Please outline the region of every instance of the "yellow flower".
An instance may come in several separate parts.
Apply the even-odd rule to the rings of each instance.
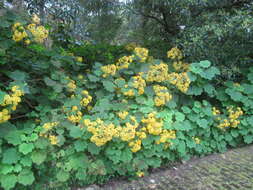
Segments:
[[[21,23],[18,22],[16,23],[12,26],[12,30],[14,31],[20,27],[21,25],[22,27]]]
[[[82,80],[83,79],[83,75],[80,75],[79,73],[78,78],[78,79]]]
[[[83,89],[82,94],[84,97],[80,102],[81,105],[85,107],[85,106],[89,106],[88,105],[92,100],[92,96],[89,95],[88,91],[84,90]]]
[[[168,59],[169,58],[174,59],[178,59],[179,60],[183,58],[182,53],[177,47],[175,47],[173,48],[167,52]]]
[[[144,176],[144,172],[139,171],[135,173],[137,174],[136,175],[139,177],[143,177]]]
[[[144,93],[144,89],[146,86],[146,82],[142,77],[142,73],[139,73],[139,75],[133,77],[133,87],[137,89],[138,89],[138,94],[141,95]]]
[[[51,144],[54,145],[56,145],[58,142],[58,138],[54,135],[49,135],[49,139]]]
[[[180,73],[176,73],[174,72],[169,74],[168,73],[168,78],[167,78],[169,82],[177,87],[181,92],[186,93],[189,88],[191,80],[190,82],[190,80],[189,75],[188,77],[187,72]]]
[[[219,115],[220,113],[220,111],[215,107],[213,107],[212,110],[213,115],[216,116],[214,115]]]
[[[122,57],[117,61],[116,66],[118,70],[122,69],[126,69],[130,66],[129,65],[133,60],[133,56],[125,56],[123,57]]]
[[[32,42],[31,41],[27,39],[27,40],[24,41],[26,45],[28,45]]]
[[[3,109],[0,113],[0,124],[5,122],[9,120],[11,117],[9,111],[7,109]]]
[[[106,77],[110,75],[114,76],[116,73],[117,69],[116,65],[112,64],[104,66],[101,67],[102,72],[104,72],[103,77]]]
[[[168,91],[167,87],[162,86],[158,85],[154,85],[156,86],[153,86],[154,92],[155,90],[156,97],[154,99],[155,105],[158,106],[162,106],[166,104],[166,103],[172,99],[172,96]]]
[[[120,111],[122,112],[118,112],[117,114],[121,120],[122,118],[123,120],[127,117],[128,113],[127,111]]]
[[[136,47],[134,50],[134,52],[136,55],[140,60],[140,62],[145,62],[147,60],[148,56],[148,49],[139,47]]]
[[[73,92],[76,88],[77,87],[74,80],[70,80],[70,81],[67,85],[68,91]]]
[[[83,62],[83,58],[79,56],[77,58],[76,56],[76,61],[79,62]]]
[[[200,144],[201,140],[197,137],[192,137],[194,140],[196,144]]]
[[[134,96],[134,91],[131,89],[123,93],[125,96],[129,96],[130,97]]]
[[[147,79],[145,79],[149,82],[162,82],[167,80],[168,76],[168,65],[164,63],[161,63],[156,65],[152,65],[151,64],[150,69],[147,74]]]

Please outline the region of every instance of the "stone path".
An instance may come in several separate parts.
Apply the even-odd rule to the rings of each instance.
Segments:
[[[161,169],[143,178],[132,181],[112,181],[102,187],[92,186],[81,190],[253,190],[253,145],[245,147],[231,150],[223,154],[215,154],[201,158],[193,159],[176,167],[169,169]]]

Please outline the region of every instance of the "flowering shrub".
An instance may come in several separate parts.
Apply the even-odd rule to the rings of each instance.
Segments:
[[[168,51],[168,59],[163,61],[150,57],[147,49],[140,47],[133,47],[131,55],[124,55],[113,62],[108,63],[88,63],[89,67],[84,63],[85,57],[79,54],[68,54],[69,50],[64,50],[60,48],[46,49],[40,41],[29,38],[33,43],[20,43],[26,36],[19,41],[14,38],[15,30],[11,32],[13,27],[24,26],[15,24],[19,18],[11,13],[8,13],[0,19],[5,21],[0,24],[0,67],[1,71],[0,96],[0,183],[2,188],[7,189],[58,189],[66,188],[74,184],[83,185],[94,183],[101,183],[115,176],[141,177],[147,174],[149,168],[158,167],[168,162],[182,159],[186,160],[195,155],[203,155],[215,152],[224,152],[228,147],[253,142],[252,129],[253,115],[253,66],[245,72],[245,78],[238,84],[229,81],[216,85],[214,79],[221,74],[219,70],[208,61],[189,64],[183,62],[183,53],[177,48]],[[37,26],[40,20],[35,17],[32,22]]]

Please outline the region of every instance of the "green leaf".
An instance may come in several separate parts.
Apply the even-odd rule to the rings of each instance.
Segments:
[[[205,119],[199,119],[198,121],[197,119],[197,124],[202,128],[208,128],[208,121]]]
[[[123,150],[122,150],[121,154],[120,159],[121,160],[124,162],[130,162],[132,160],[133,156],[131,151],[127,148]]]
[[[178,152],[183,155],[186,153],[186,145],[184,141],[181,141],[178,145]]]
[[[191,125],[190,121],[187,120],[182,122],[177,121],[172,124],[173,128],[180,131],[187,131],[192,129],[192,125]]]
[[[22,165],[18,164],[16,164],[13,170],[15,172],[20,172],[22,169]]]
[[[253,141],[253,135],[247,135],[245,136],[244,137],[244,142],[248,144],[252,143]]]
[[[28,167],[32,165],[32,161],[30,157],[31,156],[25,156],[21,158],[20,163],[24,166],[28,166]]]
[[[186,116],[182,113],[180,112],[175,112],[175,117],[176,121],[184,121],[185,117]]]
[[[92,82],[96,82],[100,80],[101,79],[96,76],[91,74],[88,74],[87,76],[90,81]]]
[[[211,66],[211,62],[207,60],[203,60],[205,61],[200,61],[199,64],[201,67],[206,68],[210,67]]]
[[[69,173],[61,170],[61,171],[58,172],[56,176],[57,178],[60,182],[64,182],[68,180],[69,178]]]
[[[236,91],[232,89],[226,89],[225,91],[234,101],[238,101],[242,100],[243,96],[241,92]]]
[[[212,86],[214,85],[212,85],[208,83],[209,84],[204,85],[204,91],[210,95],[213,95],[215,92],[215,88]]]
[[[83,134],[83,130],[81,129],[79,128],[81,127],[75,126],[74,126],[70,128],[70,136],[74,138],[80,138]]]
[[[10,190],[8,189],[14,188],[17,182],[17,177],[13,174],[9,174],[7,175],[1,175],[0,178],[1,186],[6,190]]]
[[[33,172],[28,169],[23,169],[25,170],[22,170],[20,174],[18,176],[18,182],[26,186],[29,185],[31,185],[34,181],[35,180]]]
[[[15,168],[11,165],[7,164],[1,164],[0,167],[0,174],[4,174],[5,175],[12,172],[14,169]]]
[[[15,71],[10,73],[8,73],[8,76],[12,79],[16,81],[20,81],[24,82],[25,78],[26,80],[26,76],[27,74],[26,73],[18,70]]]
[[[115,82],[118,88],[123,88],[124,87],[126,83],[125,80],[120,79],[116,79],[118,80],[115,80]]]
[[[56,81],[53,80],[48,77],[46,77],[45,76],[44,81],[47,86],[55,86],[56,85]]]
[[[235,138],[239,136],[239,134],[237,130],[231,130],[231,135]]]
[[[7,139],[7,142],[15,146],[20,144],[22,143],[21,136],[21,132],[17,130],[13,130],[11,131],[5,136],[4,137],[6,141]]]
[[[2,104],[4,100],[4,98],[6,94],[6,93],[0,90],[0,104]]]
[[[75,141],[74,146],[77,152],[79,152],[84,151],[87,147],[87,145],[88,147],[87,142],[78,140],[79,141]]]
[[[5,152],[4,150],[2,162],[6,164],[10,164],[17,163],[17,162],[20,158],[20,156],[18,152],[17,152],[15,148],[11,148],[7,149]]]
[[[190,86],[190,87],[187,92],[187,94],[192,95],[201,95],[203,91],[204,90],[200,87],[196,86]]]
[[[114,92],[115,88],[115,86],[111,81],[105,80],[107,81],[103,81],[103,85],[107,91],[112,92]]]
[[[19,146],[19,152],[22,152],[23,154],[27,154],[31,152],[32,152],[33,148],[34,150],[34,145],[31,143],[24,143],[20,145]]]
[[[45,151],[33,151],[31,155],[31,158],[33,162],[39,165],[44,162],[47,156],[47,155]]]
[[[45,149],[48,145],[49,143],[47,139],[43,138],[40,138],[36,140],[35,143],[35,147],[39,149]]]
[[[73,168],[75,170],[79,169],[83,169],[89,167],[88,162],[89,162],[87,157],[86,154],[82,153],[76,153],[70,156],[72,157],[69,157],[69,160],[70,168]]]
[[[99,154],[100,150],[101,149],[97,146],[95,146],[97,145],[93,143],[89,143],[88,146],[88,151],[92,154],[96,155]]]
[[[185,106],[184,106],[180,108],[182,109],[182,111],[186,114],[187,114],[191,113],[191,109],[189,107]]]

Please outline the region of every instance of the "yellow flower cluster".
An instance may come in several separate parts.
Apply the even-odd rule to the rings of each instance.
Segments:
[[[42,127],[44,130],[43,134],[44,133],[45,133],[49,131],[50,131],[60,123],[58,122],[50,122],[52,123],[49,122],[47,123],[45,123]]]
[[[195,142],[196,144],[200,144],[201,140],[197,137],[192,137],[192,138]]]
[[[132,152],[136,152],[140,150],[141,149],[141,145],[142,141],[139,139],[129,142],[129,144],[128,144],[131,149]]]
[[[38,16],[34,14],[32,18],[32,23],[28,25],[26,27],[28,31],[26,31],[25,27],[21,25],[22,24],[18,22],[14,24],[12,28],[13,32],[13,34],[12,39],[17,42],[21,41],[24,39],[26,40],[24,41],[26,45],[29,45],[31,41],[28,39],[28,35],[29,31],[31,33],[33,37],[35,42],[41,43],[45,42],[44,41],[48,36],[48,31],[44,26],[40,25],[40,20]]]
[[[36,26],[36,24],[34,23],[30,24],[27,27],[28,30],[30,31],[34,38],[34,41],[39,43],[43,43],[44,41],[48,36],[48,30],[44,28],[46,27],[39,25],[41,26]]]
[[[163,143],[167,143],[167,147],[171,144],[167,142],[170,139],[175,139],[176,137],[176,132],[172,130],[169,130],[163,129],[163,121],[157,118],[156,117],[155,113],[150,113],[147,118],[143,118],[142,121],[146,126],[144,127],[147,129],[148,133],[153,135],[160,136],[160,139],[155,142],[158,144]]]
[[[175,139],[176,137],[176,132],[173,130],[166,130],[164,129],[160,135],[160,139],[157,141],[156,142],[157,144],[166,143],[168,143],[166,142],[170,139]]]
[[[235,111],[232,106],[228,108],[228,112],[229,114],[228,119],[221,120],[223,121],[221,122],[220,123],[217,127],[223,129],[227,127],[230,127],[235,128],[240,124],[240,120],[239,122],[238,118],[243,115],[243,112],[241,108],[239,107],[237,107]]]
[[[132,63],[133,59],[133,56],[124,56],[122,57],[116,62],[116,66],[118,70],[123,69],[127,69],[128,68],[130,63]]]
[[[147,60],[148,56],[148,51],[149,53],[148,49],[139,47],[136,47],[134,50],[134,52],[136,55],[140,60],[140,62],[145,62]]]
[[[111,140],[118,132],[114,124],[110,123],[111,124],[105,124],[102,120],[98,118],[97,120],[93,122],[88,119],[85,119],[84,121],[84,125],[87,126],[87,130],[93,134],[93,135],[90,140],[98,146],[101,146],[105,144]]]
[[[56,145],[58,143],[58,139],[57,136],[53,135],[49,135],[48,139],[49,139],[51,144],[54,145]]]
[[[74,80],[68,78],[66,79],[69,79],[69,83],[67,85],[68,91],[72,92],[75,91],[76,87],[77,87]]]
[[[188,71],[189,69],[189,64],[184,63],[183,61],[174,61],[173,64],[173,68],[177,71]]]
[[[160,120],[156,118],[155,113],[149,113],[148,117],[142,119],[142,123],[146,124],[146,126],[145,126],[149,134],[156,135],[160,135],[162,133],[163,127],[163,121]]]
[[[170,83],[176,86],[181,92],[186,93],[190,85],[190,81],[191,82],[189,77],[186,72],[181,73],[177,73],[173,72],[168,75],[168,79]]]
[[[142,77],[142,73],[139,73],[139,75],[133,77],[133,87],[137,89],[138,89],[138,94],[141,95],[144,93],[144,89],[146,86],[146,82]]]
[[[131,97],[135,95],[135,94],[133,89],[129,89],[129,90],[123,93],[126,97],[127,96]]]
[[[139,177],[143,177],[145,175],[144,172],[140,171],[136,172],[136,175]]]
[[[19,88],[19,86],[13,86],[11,90],[12,92],[12,94],[8,95],[10,94],[5,95],[4,98],[2,105],[1,103],[0,106],[5,106],[12,105],[12,108],[11,108],[13,111],[16,110],[17,105],[21,102],[21,96],[25,95],[24,94]]]
[[[119,126],[118,128],[118,132],[119,136],[122,141],[129,141],[134,139],[136,135],[136,130],[138,126],[138,124],[135,118],[136,117],[130,116],[131,120],[131,122],[127,122],[126,124],[127,125],[123,127]]]
[[[25,28],[21,25],[22,24],[18,22],[14,24],[12,28],[13,32],[14,32],[12,38],[14,41],[18,42],[22,40],[28,36],[25,30]]]
[[[87,105],[92,101],[92,97],[89,95],[88,91],[84,90],[82,92],[83,97],[84,95],[85,97],[81,100],[80,104],[85,107],[85,106],[89,106]]]
[[[5,122],[9,120],[11,117],[9,111],[7,109],[3,109],[0,113],[0,124]]]
[[[177,47],[175,47],[173,48],[167,52],[168,59],[169,58],[174,59],[178,59],[179,60],[183,58],[182,53]]]
[[[102,75],[104,78],[111,75],[114,76],[115,75],[117,70],[117,66],[113,64],[109,64],[109,65],[102,66],[101,69],[104,74]]]
[[[167,80],[168,76],[168,65],[164,63],[161,63],[156,65],[152,65],[151,64],[150,69],[147,74],[147,79],[145,79],[149,82],[162,82]]]
[[[154,92],[155,90],[156,98],[155,96],[154,101],[156,106],[162,106],[166,104],[166,103],[172,99],[172,96],[168,91],[167,87],[158,85],[154,85],[156,86],[153,86]]]
[[[161,137],[155,142],[158,144],[163,143],[167,147],[172,143],[167,140],[176,138],[176,131],[163,129],[163,120],[156,118],[155,113],[150,113],[147,118],[143,118],[141,122],[145,125],[139,128],[139,124],[134,116],[129,116],[130,121],[125,123],[124,126],[116,126],[112,123],[106,125],[99,117],[96,121],[92,121],[89,119],[85,119],[83,122],[85,127],[87,127],[87,131],[91,132],[93,136],[89,139],[98,146],[104,145],[115,137],[120,139],[125,142],[128,142],[128,145],[133,153],[141,150],[142,140],[146,138],[148,134],[155,135]],[[125,111],[117,114],[123,121],[129,113]]]
[[[72,113],[70,115],[69,114],[67,118],[70,122],[75,123],[81,122],[80,121],[82,118],[82,112],[80,111],[75,111],[77,107],[74,107],[73,105],[72,109]]]
[[[119,118],[123,120],[127,117],[128,113],[127,111],[120,111],[122,112],[118,112],[117,114]]]
[[[83,58],[79,56],[77,56],[76,59],[77,62],[83,62]]]
[[[58,122],[50,122],[46,123],[42,126],[43,130],[39,135],[40,136],[44,137],[49,139],[49,140],[52,145],[56,145],[58,142],[58,138],[54,135],[50,134],[50,131],[60,123]]]
[[[219,110],[215,107],[213,107],[212,110],[212,114],[215,116],[220,114],[220,110]]]

